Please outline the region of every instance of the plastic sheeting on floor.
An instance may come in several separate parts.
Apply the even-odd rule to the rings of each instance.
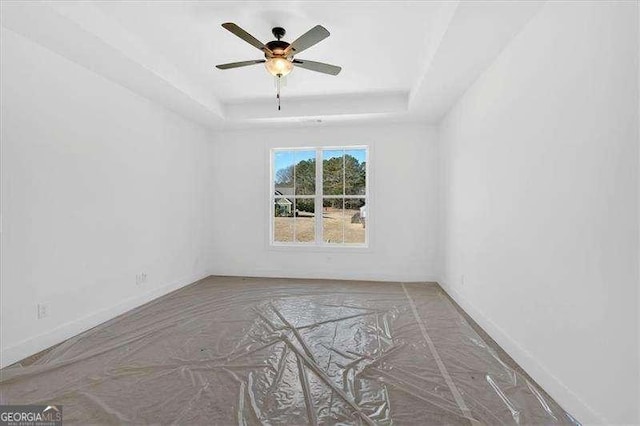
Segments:
[[[66,341],[29,366],[5,368],[1,373],[0,386],[2,404],[63,404],[65,423],[255,424],[487,424],[575,424],[575,420],[516,371],[506,365],[476,333],[436,285],[415,284],[211,277],[136,309]]]

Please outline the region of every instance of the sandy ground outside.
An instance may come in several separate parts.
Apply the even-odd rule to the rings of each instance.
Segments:
[[[365,243],[365,229],[361,222],[351,223],[352,216],[360,211],[358,210],[348,210],[326,209],[323,213],[323,241],[327,243],[343,243],[343,226],[344,228],[344,243],[361,244]],[[278,217],[274,218],[274,241],[279,242],[293,242],[295,226],[296,242],[313,242],[315,239],[315,216],[299,216],[295,218],[291,217]]]

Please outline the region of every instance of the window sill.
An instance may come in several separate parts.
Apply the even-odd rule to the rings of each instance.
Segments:
[[[317,244],[282,244],[272,243],[267,246],[269,251],[282,252],[297,252],[302,253],[306,252],[311,253],[317,252],[322,253],[349,253],[358,254],[371,253],[373,249],[368,245],[335,245],[323,244],[325,245]]]

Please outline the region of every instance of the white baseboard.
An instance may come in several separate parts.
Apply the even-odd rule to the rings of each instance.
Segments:
[[[373,281],[390,282],[437,282],[437,278],[431,276],[419,274],[405,273],[395,273],[389,274],[371,273],[355,271],[351,272],[337,272],[326,269],[319,271],[296,271],[277,269],[272,269],[238,270],[221,268],[211,272],[211,275],[224,276],[267,278],[317,279],[338,280]]]
[[[505,332],[479,309],[446,283],[443,279],[436,280],[441,286],[464,310],[507,353],[552,397],[571,415],[575,417],[583,425],[605,425],[612,424],[605,417],[596,411],[572,391],[542,365],[532,355]]]
[[[125,300],[115,305],[72,321],[65,323],[37,336],[26,339],[12,346],[0,350],[0,368],[7,366],[59,343],[128,311],[173,291],[209,276],[209,272],[205,271],[191,276],[180,279],[142,294]]]

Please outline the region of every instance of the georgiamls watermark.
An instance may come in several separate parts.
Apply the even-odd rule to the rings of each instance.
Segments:
[[[61,426],[63,421],[62,405],[0,405],[0,426]]]

